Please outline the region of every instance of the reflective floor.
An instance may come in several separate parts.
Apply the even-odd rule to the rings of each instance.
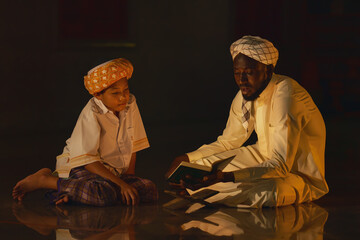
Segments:
[[[346,205],[323,207],[315,203],[308,203],[295,206],[289,206],[278,208],[248,209],[237,209],[221,207],[206,207],[193,211],[194,204],[182,209],[172,210],[156,205],[138,206],[134,207],[116,206],[102,208],[81,206],[51,206],[41,201],[33,202],[26,201],[22,204],[14,203],[8,206],[2,206],[1,239],[251,239],[302,239],[306,240],[317,239],[356,239],[359,235],[360,207]]]
[[[250,209],[239,209],[210,206],[202,207],[195,203],[186,203],[179,209],[164,208],[163,205],[173,200],[173,197],[164,193],[165,186],[162,176],[168,164],[168,158],[172,155],[176,155],[176,142],[170,142],[166,151],[162,152],[165,156],[163,162],[158,163],[163,167],[155,168],[149,174],[148,167],[145,163],[139,162],[139,175],[148,177],[158,184],[160,192],[160,201],[153,205],[144,205],[132,207],[121,206],[103,207],[105,208],[69,205],[55,206],[49,205],[43,197],[44,192],[40,191],[30,194],[22,204],[13,201],[10,197],[11,188],[21,176],[25,175],[39,166],[29,167],[15,173],[16,155],[13,159],[15,163],[5,165],[5,174],[1,175],[0,220],[0,239],[249,239],[317,239],[357,239],[360,235],[360,218],[359,155],[356,150],[360,146],[356,136],[360,129],[356,125],[359,119],[356,115],[345,120],[333,119],[327,122],[328,131],[327,160],[327,177],[330,189],[330,193],[321,199],[312,203],[276,208]],[[206,132],[208,125],[193,127],[175,126],[162,131],[163,135],[158,135],[152,138],[155,151],[148,151],[138,157],[148,159],[157,157],[163,149],[157,148],[156,142],[175,131],[185,132],[189,128],[199,134]],[[336,128],[340,125],[350,127],[351,131]],[[18,150],[18,160],[22,159],[23,153]],[[177,139],[179,144],[186,139]],[[8,155],[13,154],[8,147]],[[35,151],[33,157],[37,157]]]

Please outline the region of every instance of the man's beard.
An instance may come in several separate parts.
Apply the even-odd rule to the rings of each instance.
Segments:
[[[271,78],[270,78],[263,82],[263,83],[257,91],[252,94],[253,95],[247,96],[243,95],[243,98],[248,101],[253,101],[257,99],[267,86],[269,83]],[[246,88],[246,85],[245,86]]]

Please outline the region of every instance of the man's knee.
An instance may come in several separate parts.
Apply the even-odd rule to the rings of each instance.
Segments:
[[[274,178],[276,179],[272,179],[273,188],[272,193],[274,196],[275,202],[275,206],[283,206],[290,205],[296,202],[297,196],[294,186],[287,181],[287,178]]]
[[[249,197],[252,201],[251,205],[258,207],[265,206],[263,207],[268,207],[283,206],[292,204],[296,202],[297,196],[296,192],[294,188],[291,184],[287,183],[286,178],[276,178],[272,179],[269,179],[259,182],[259,184],[253,188]]]

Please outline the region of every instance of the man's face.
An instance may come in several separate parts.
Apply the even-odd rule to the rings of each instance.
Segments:
[[[256,99],[267,86],[271,78],[272,73],[266,65],[248,57],[240,53],[234,58],[233,64],[235,80],[241,91],[244,99],[251,101]]]
[[[96,99],[97,98],[102,101],[105,106],[110,110],[117,114],[119,112],[125,109],[126,105],[129,100],[129,91],[128,82],[126,78],[123,78],[113,84],[101,94],[96,95]]]

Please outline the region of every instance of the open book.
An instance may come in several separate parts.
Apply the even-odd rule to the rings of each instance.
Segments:
[[[205,176],[213,173],[217,171],[218,170],[222,170],[232,161],[235,156],[231,156],[231,157],[223,159],[217,160],[213,162],[211,167],[187,162],[181,162],[178,167],[174,170],[168,178],[168,181],[171,182],[176,183],[180,183],[180,180],[185,178],[186,175],[189,175],[193,181],[188,181],[191,183],[201,179]]]

